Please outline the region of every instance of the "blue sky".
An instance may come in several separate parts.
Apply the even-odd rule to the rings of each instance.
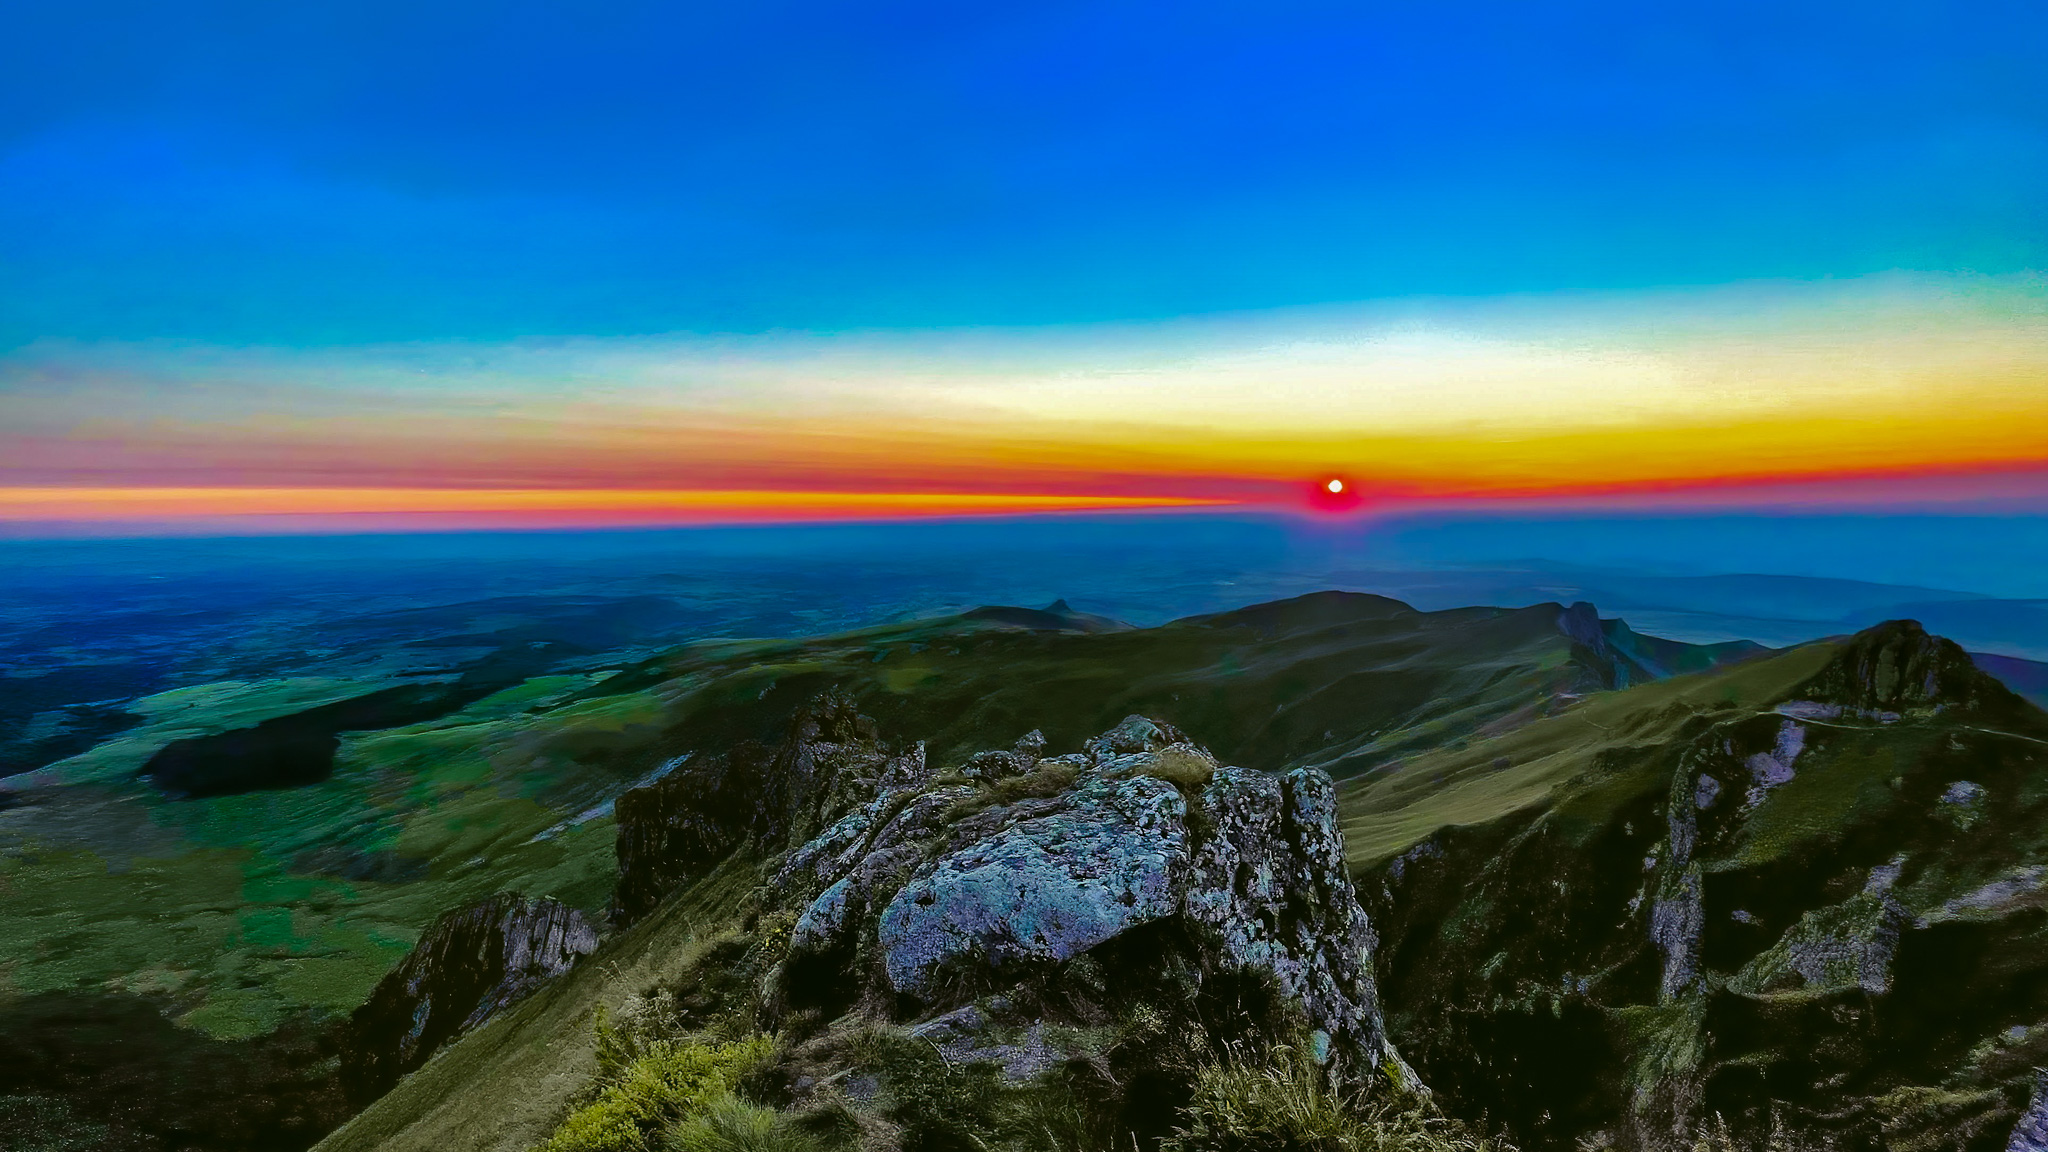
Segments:
[[[0,67],[0,342],[150,340],[281,346],[657,333],[1078,323],[1402,297],[1602,290],[1919,270],[2012,274],[2048,265],[2048,11],[2035,4],[1390,5],[148,4],[87,2],[15,6]]]

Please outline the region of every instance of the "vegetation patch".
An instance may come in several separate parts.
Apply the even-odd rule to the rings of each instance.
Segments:
[[[1192,1100],[1183,1111],[1184,1123],[1161,1146],[1161,1152],[1507,1152],[1507,1146],[1437,1114],[1420,1098],[1404,1095],[1385,1084],[1370,1092],[1333,1087],[1323,1069],[1299,1046],[1277,1046],[1262,1060],[1231,1060],[1206,1066],[1197,1077]]]
[[[600,1080],[595,1098],[572,1112],[542,1148],[542,1152],[644,1152],[654,1146],[649,1141],[665,1126],[698,1117],[734,1093],[742,1081],[765,1065],[774,1056],[775,1039],[759,1035],[736,1042],[661,1041],[614,1074]]]

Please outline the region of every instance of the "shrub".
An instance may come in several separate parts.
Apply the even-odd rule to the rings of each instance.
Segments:
[[[1396,1096],[1391,1090],[1376,1096],[1330,1086],[1326,1073],[1297,1046],[1275,1046],[1263,1064],[1235,1060],[1205,1067],[1198,1075],[1193,1099],[1184,1111],[1187,1124],[1162,1143],[1162,1152],[1511,1152],[1498,1142],[1476,1137],[1454,1122],[1436,1116],[1420,1098]]]
[[[670,1127],[663,1141],[664,1152],[822,1152],[821,1141],[775,1110],[727,1094],[712,1101],[701,1112]]]
[[[1087,1103],[1061,1075],[1043,1076],[1028,1084],[1011,1083],[993,1063],[953,1066],[928,1042],[880,1030],[855,1037],[850,1049],[853,1065],[879,1078],[887,1117],[898,1129],[898,1142],[903,1152],[1065,1152],[1084,1147],[1128,1147],[1121,1142],[1087,1141]]]
[[[758,1036],[729,1043],[654,1042],[610,1078],[593,1101],[571,1112],[540,1152],[647,1152],[650,1134],[662,1126],[700,1114],[771,1058],[776,1044],[770,1037]]]
[[[989,808],[1006,806],[1025,799],[1048,798],[1060,795],[1072,787],[1079,774],[1078,765],[1062,760],[1041,761],[1031,772],[984,782],[978,794],[955,803],[944,818],[946,823],[954,823]]]
[[[1184,744],[1168,745],[1155,753],[1150,763],[1138,769],[1139,774],[1153,776],[1173,784],[1184,792],[1197,793],[1209,784],[1218,767],[1214,759],[1197,747]]]

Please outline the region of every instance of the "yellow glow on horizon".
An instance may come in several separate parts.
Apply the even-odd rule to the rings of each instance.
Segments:
[[[2048,290],[2032,280],[1899,275],[1825,284],[1742,285],[1626,296],[1443,301],[1074,329],[659,338],[312,350],[49,346],[0,356],[0,487],[0,519],[164,517],[300,512],[801,516],[900,515],[1299,501],[1320,469],[1329,495],[1368,501],[1670,490],[1853,477],[1949,474],[2048,467]]]

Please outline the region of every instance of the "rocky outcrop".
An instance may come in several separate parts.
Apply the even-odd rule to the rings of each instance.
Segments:
[[[1823,670],[1792,692],[1797,701],[1817,703],[1869,718],[1892,717],[1938,707],[1956,709],[2008,709],[2023,703],[1997,679],[1978,668],[1968,654],[1950,640],[1926,633],[1917,621],[1896,619],[1858,633]]]
[[[1041,759],[1042,739],[1033,734],[1013,749],[969,758],[971,773],[896,772],[869,799],[787,854],[769,887],[796,912],[780,983],[787,1003],[804,1005],[868,1003],[967,1052],[988,1050],[1010,1070],[1044,1066],[1047,1023],[1003,990],[1050,979],[1083,958],[1108,955],[1141,936],[1154,951],[1144,962],[1185,974],[1195,990],[1208,979],[1267,981],[1301,1016],[1321,1059],[1356,1076],[1386,1071],[1410,1081],[1382,1026],[1372,967],[1374,936],[1346,873],[1331,781],[1321,772],[1300,768],[1282,776],[1221,765],[1171,726],[1132,716],[1076,753]],[[1007,1026],[1008,1041],[983,1036]]]
[[[442,916],[426,930],[407,957],[383,979],[349,1021],[343,1046],[342,1077],[350,1099],[360,1105],[388,1091],[400,1077],[422,1065],[438,1048],[521,1000],[595,950],[599,937],[581,913],[551,899],[528,899],[516,893],[502,893],[477,904]]]
[[[2037,1072],[2035,1086],[2027,1108],[2013,1128],[2006,1144],[2006,1152],[2048,1152],[2048,1072]]]

